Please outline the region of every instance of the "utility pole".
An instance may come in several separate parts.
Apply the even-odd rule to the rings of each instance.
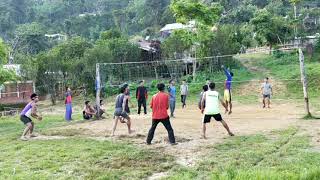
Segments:
[[[305,104],[305,108],[307,115],[307,116],[311,116],[311,115],[309,107],[308,90],[307,79],[305,70],[304,57],[303,53],[300,47],[299,50],[299,54],[300,68],[301,76],[301,80],[303,87],[303,91]]]

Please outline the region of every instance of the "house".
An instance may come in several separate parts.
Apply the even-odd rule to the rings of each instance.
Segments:
[[[27,104],[30,99],[31,94],[35,92],[35,85],[33,81],[18,81],[16,82],[6,82],[2,85],[0,87],[0,103],[1,105],[20,104]]]
[[[20,104],[24,104],[28,102],[30,99],[30,95],[35,92],[35,85],[33,81],[18,81],[16,82],[5,82],[4,84],[0,85],[0,105]],[[17,76],[21,76],[21,66],[18,64],[10,64],[2,66],[5,69],[15,71]]]
[[[195,21],[189,21],[188,24],[185,25],[181,23],[178,23],[166,24],[160,31],[162,38],[166,38],[170,36],[171,33],[175,30],[187,29],[188,30],[194,30],[195,28]]]

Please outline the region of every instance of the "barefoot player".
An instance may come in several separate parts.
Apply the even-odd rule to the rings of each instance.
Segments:
[[[219,100],[223,106],[227,109],[227,107],[225,103],[219,98],[219,94],[218,92],[213,89],[215,89],[215,85],[214,83],[210,83],[209,86],[209,90],[205,92],[204,92],[201,105],[202,103],[201,113],[204,114],[203,123],[203,132],[202,136],[205,140],[206,138],[206,124],[209,123],[210,123],[212,116],[216,121],[220,121],[224,127],[227,131],[230,136],[234,136],[234,134],[230,131],[228,126],[226,122],[223,120],[221,115],[219,112]]]
[[[224,71],[226,76],[225,85],[224,96],[224,100],[227,107],[225,112],[226,114],[229,110],[229,114],[233,113],[232,112],[232,99],[231,86],[232,82],[233,74],[229,69],[227,69],[222,65],[221,67]]]
[[[128,128],[128,132],[130,135],[133,131],[131,129],[131,119],[126,111],[126,108],[128,101],[127,101],[129,97],[128,94],[129,89],[127,87],[129,86],[122,86],[120,90],[120,94],[116,97],[114,117],[115,115],[115,117],[111,134],[111,136],[114,136],[114,133],[116,129],[118,121],[119,121],[122,123],[126,123]]]
[[[33,133],[34,128],[34,124],[31,119],[31,117],[38,119],[40,122],[42,119],[42,117],[37,114],[37,103],[39,100],[38,95],[34,93],[30,96],[31,100],[32,101],[28,103],[22,111],[20,115],[20,119],[26,126],[20,139],[24,141],[26,141],[29,139],[25,136],[29,133],[29,137],[32,138],[32,137],[36,137]]]

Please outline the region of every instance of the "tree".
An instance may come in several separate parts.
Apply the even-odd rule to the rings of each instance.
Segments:
[[[48,42],[46,39],[44,29],[42,25],[37,23],[30,23],[32,24],[27,24],[19,25],[15,32],[16,36],[16,41],[14,46],[13,49],[14,53],[16,51],[21,52],[27,54],[37,54],[41,51],[46,50],[49,46]]]
[[[58,45],[52,49],[48,52],[40,53],[37,57],[38,66],[37,77],[37,85],[42,87],[41,91],[45,93],[50,93],[52,102],[54,105],[56,102],[56,90],[59,83],[67,84],[71,85],[75,87],[82,85],[81,81],[80,81],[82,73],[86,68],[83,64],[82,58],[84,57],[85,51],[93,46],[84,39],[79,37],[75,37],[63,43]]]
[[[7,81],[11,81],[16,79],[15,73],[13,71],[9,71],[4,69],[3,68],[2,64],[6,61],[3,61],[6,59],[7,55],[7,49],[4,43],[0,37],[0,85],[4,84],[3,83]]]
[[[212,26],[219,18],[222,11],[222,7],[218,4],[215,4],[211,5],[205,4],[197,0],[196,1],[190,0],[173,0],[170,6],[170,8],[179,23],[180,22],[185,23],[191,20],[194,20],[198,22],[203,24]]]
[[[292,5],[294,8],[294,18],[295,22],[294,33],[295,37],[297,37],[297,21],[296,23],[297,19],[297,4],[298,4],[303,0],[289,0]]]
[[[279,16],[274,16],[266,10],[264,9],[259,11],[258,11],[255,16],[251,21],[251,24],[254,25],[254,29],[257,33],[265,38],[270,48],[270,54],[274,44],[280,43],[288,37],[291,33],[291,29],[288,23],[283,17]]]
[[[2,39],[0,37],[0,65],[6,62],[7,58],[7,48]]]

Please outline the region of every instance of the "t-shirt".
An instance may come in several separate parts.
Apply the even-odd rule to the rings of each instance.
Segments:
[[[66,97],[65,104],[71,104],[72,102],[72,93],[69,91],[68,90],[65,94]]]
[[[139,86],[136,91],[136,98],[139,100],[144,100],[148,98],[147,88],[143,86]]]
[[[33,102],[29,102],[25,107],[20,114],[20,115],[29,117],[30,119],[31,117],[32,106]]]
[[[219,108],[219,93],[216,91],[209,91],[211,90],[204,92],[205,99],[206,97],[205,102],[205,107],[204,114],[209,115],[213,115],[218,114],[220,113]]]
[[[181,85],[180,88],[181,95],[187,95],[188,93],[188,85],[184,84],[186,85]]]
[[[168,114],[167,110],[169,107],[169,95],[163,92],[159,92],[153,96],[151,100],[150,106],[152,110],[152,119],[155,120],[161,120],[166,119],[168,118]]]
[[[263,91],[263,94],[266,95],[270,95],[271,93],[272,87],[270,83],[262,83],[261,87]]]
[[[170,101],[175,101],[176,97],[176,90],[175,86],[169,86],[168,90],[170,97]]]
[[[225,67],[224,70],[224,71],[227,78],[225,82],[225,88],[229,90],[231,90],[232,77],[230,71],[229,73],[229,69],[228,71]]]
[[[124,101],[125,94],[120,94],[116,97],[115,106],[116,111],[117,110],[121,109],[122,110],[123,101]]]

